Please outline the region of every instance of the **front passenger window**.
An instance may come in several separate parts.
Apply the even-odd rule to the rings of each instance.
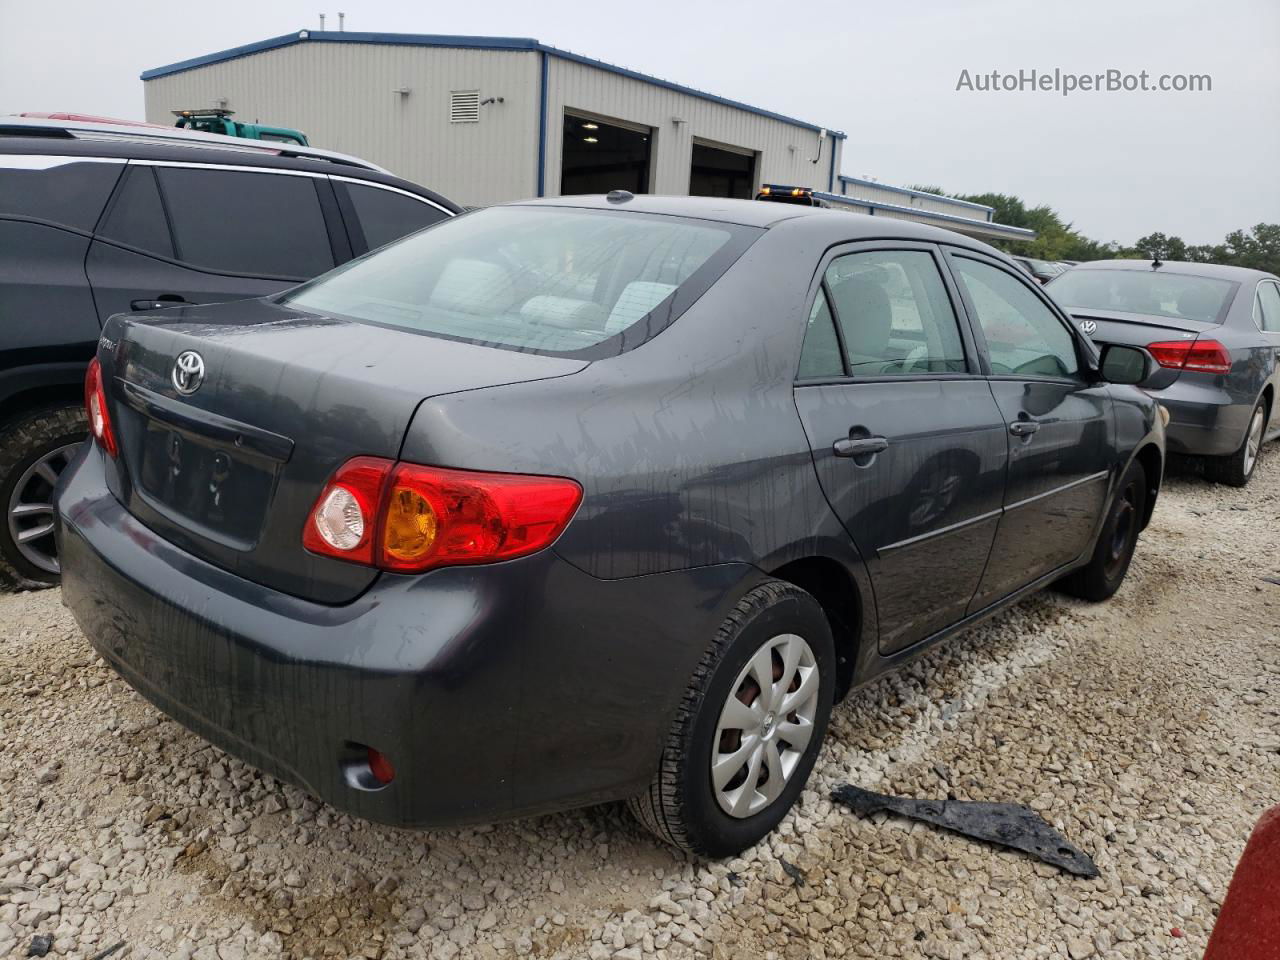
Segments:
[[[851,376],[916,376],[934,373],[963,373],[967,368],[957,321],[933,255],[925,251],[875,251],[844,255],[833,261],[826,271],[825,280],[843,339]]]
[[[1051,377],[1072,377],[1078,373],[1078,363],[1073,336],[1046,305],[1021,281],[999,268],[965,257],[955,257],[953,262],[961,282],[968,292],[987,343],[993,373]]]

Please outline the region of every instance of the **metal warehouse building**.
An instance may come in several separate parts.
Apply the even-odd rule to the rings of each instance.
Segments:
[[[218,106],[236,111],[237,119],[289,126],[305,131],[314,145],[362,156],[467,205],[483,205],[534,196],[594,193],[620,188],[639,193],[684,194],[750,198],[767,182],[810,188],[836,207],[935,223],[978,236],[1032,236],[1030,232],[991,223],[989,208],[840,176],[844,133],[521,38],[420,35],[304,30],[143,72],[147,120],[170,124],[173,110]]]

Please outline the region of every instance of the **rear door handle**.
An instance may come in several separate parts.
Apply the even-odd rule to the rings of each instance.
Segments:
[[[1008,428],[1010,433],[1015,436],[1026,437],[1036,433],[1040,428],[1040,423],[1034,420],[1027,419],[1025,420],[1016,420],[1009,423]]]
[[[889,442],[885,437],[876,436],[856,439],[846,437],[836,440],[833,445],[833,452],[835,456],[849,458],[877,454],[887,449]]]

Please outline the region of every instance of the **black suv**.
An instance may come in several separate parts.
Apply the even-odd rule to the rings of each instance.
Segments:
[[[59,570],[53,534],[52,491],[59,474],[86,433],[82,382],[105,320],[113,314],[178,304],[235,300],[274,294],[411,232],[461,212],[461,208],[437,194],[359,160],[326,151],[273,145],[251,146],[209,134],[0,118],[0,510],[0,586],[30,588],[56,583]]]

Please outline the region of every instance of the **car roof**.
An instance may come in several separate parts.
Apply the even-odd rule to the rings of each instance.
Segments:
[[[958,245],[1003,257],[1007,256],[989,245],[942,228],[886,216],[876,216],[839,210],[773,201],[681,196],[638,195],[623,201],[610,201],[606,195],[584,195],[517,201],[514,205],[566,207],[610,210],[684,217],[768,229],[786,225],[788,232],[801,231],[827,237],[830,243],[889,238]]]
[[[1154,268],[1152,260],[1122,259],[1083,262],[1073,267],[1072,272],[1083,270],[1126,270],[1134,272],[1148,271],[1197,276],[1240,282],[1256,281],[1265,278],[1277,279],[1275,275],[1261,270],[1231,265],[1181,261],[1160,261],[1160,268]]]
[[[202,145],[210,149],[234,150],[241,153],[256,152],[268,155],[306,157],[386,173],[385,169],[369,161],[349,155],[313,147],[270,141],[260,141],[182,128],[112,120],[108,118],[78,119],[69,114],[61,117],[0,116],[0,134],[20,137],[25,135],[51,139],[75,139],[97,142],[127,142],[148,143],[169,142],[186,147]]]
[[[209,145],[200,141],[184,142],[166,139],[86,139],[71,137],[30,135],[6,128],[8,119],[0,116],[0,156],[18,154],[77,157],[86,159],[142,160],[300,171],[383,184],[421,196],[456,214],[463,211],[460,206],[432,190],[381,170],[335,162],[326,158],[260,149],[237,149],[233,138],[221,138],[233,142],[231,146],[220,144]]]

